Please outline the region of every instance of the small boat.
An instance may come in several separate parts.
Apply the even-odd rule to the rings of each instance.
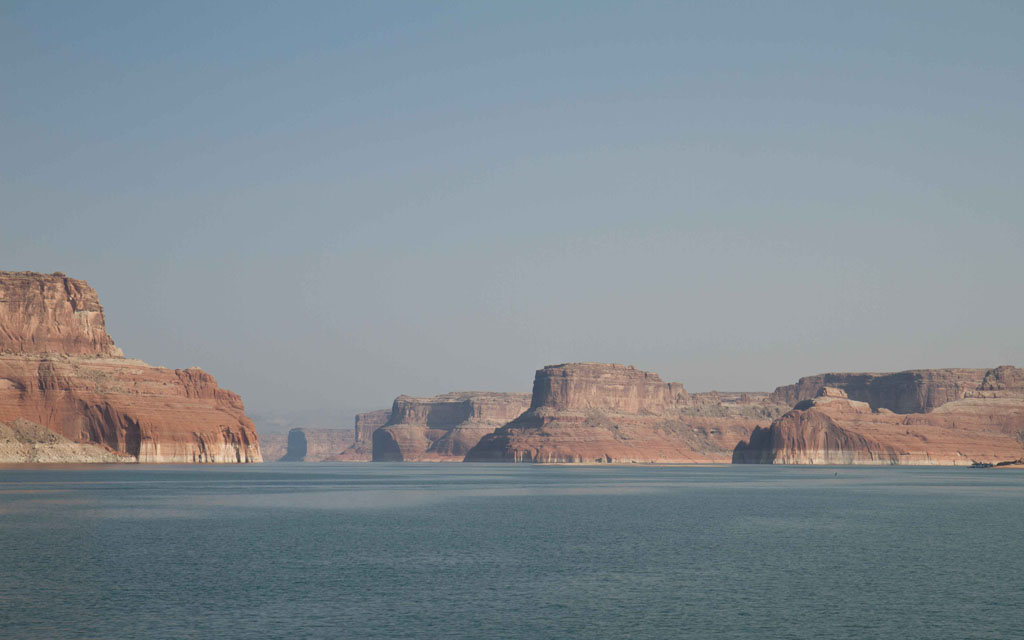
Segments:
[[[987,462],[981,462],[973,461],[969,468],[989,468],[994,466],[993,463]]]

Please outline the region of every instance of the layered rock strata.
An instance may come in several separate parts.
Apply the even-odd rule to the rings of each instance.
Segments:
[[[23,419],[43,426],[73,442],[97,444],[118,455],[126,455],[140,462],[260,462],[261,457],[257,435],[239,396],[218,386],[214,378],[198,368],[170,370],[123,357],[105,330],[105,317],[95,291],[84,282],[57,273],[48,275],[29,272],[0,272],[0,421],[10,422]]]
[[[975,374],[976,386],[955,393],[960,398],[943,403],[926,412],[902,413],[885,406],[876,406],[850,398],[847,390],[831,387],[819,387],[815,398],[798,402],[793,409],[764,429],[756,429],[748,440],[737,445],[733,458],[735,463],[830,464],[969,465],[975,462],[995,462],[1020,459],[1024,454],[1024,376],[1015,367],[1000,367]],[[888,398],[897,408],[906,409],[907,396],[895,394]],[[949,379],[960,375],[953,373],[948,377],[938,374],[930,379]],[[924,394],[916,397],[935,399],[934,395]],[[973,370],[944,370],[951,372],[960,372]]]
[[[59,272],[47,275],[31,272],[12,272],[0,271],[0,353],[19,354],[57,353],[72,356],[122,357],[123,353],[114,344],[114,340],[106,333],[104,312],[95,290],[84,281],[70,278]]]
[[[278,462],[288,454],[288,433],[271,433],[260,431],[259,436],[260,448],[262,456],[264,462]]]
[[[998,384],[998,380],[985,381],[991,370],[980,369],[950,368],[913,370],[891,373],[827,373],[801,378],[796,384],[779,387],[772,393],[772,400],[793,406],[800,401],[814,399],[822,387],[841,389],[847,393],[850,399],[868,403],[873,409],[884,408],[897,413],[925,413],[948,402],[963,399],[986,384]]]
[[[618,364],[572,363],[548,366],[536,372],[531,406],[523,415],[483,438],[465,457],[466,461],[613,463],[717,463],[730,461],[733,448],[759,425],[767,425],[789,407],[771,402],[766,393],[688,393],[681,383],[664,383],[657,374]]]
[[[11,423],[0,422],[0,463],[104,463],[135,462],[134,458],[126,455],[118,455],[99,445],[72,441],[43,426],[21,419],[17,419]]]
[[[468,451],[486,435],[522,414],[530,406],[530,394],[521,393],[473,392],[455,392],[428,398],[400,396],[395,400],[387,423],[372,432],[372,460],[377,461],[462,461]]]
[[[373,457],[373,436],[374,432],[388,423],[391,415],[391,409],[384,409],[355,415],[354,423],[354,441],[351,446],[338,454],[327,459],[331,461],[360,462],[371,461]]]
[[[342,451],[348,449],[354,442],[354,431],[350,429],[330,429],[292,428],[287,435],[287,450],[285,455],[278,460],[282,462],[322,462],[335,458]]]

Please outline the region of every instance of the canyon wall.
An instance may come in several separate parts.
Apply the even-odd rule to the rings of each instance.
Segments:
[[[259,434],[260,450],[264,462],[277,462],[287,455],[288,451],[288,433],[268,433],[260,431]]]
[[[737,444],[732,461],[739,463],[812,464],[904,464],[969,465],[976,461],[994,463],[1021,459],[1024,455],[1024,370],[1006,366],[987,370],[969,370],[959,369],[906,372],[913,373],[913,380],[943,381],[929,389],[931,383],[907,385],[905,394],[873,395],[876,405],[853,398],[846,388],[820,386],[815,398],[802,400],[790,411],[766,428],[754,430],[749,440]],[[897,412],[893,407],[905,410],[910,402],[919,399],[922,407],[934,404],[944,395],[955,398],[923,412]],[[858,382],[853,388],[860,395],[866,388]],[[895,378],[906,378],[900,374],[891,374]]]
[[[482,438],[465,456],[467,462],[501,461],[508,462],[622,462],[705,463],[730,461],[734,447],[759,425],[767,425],[787,410],[787,406],[772,401],[766,393],[688,393],[680,383],[664,383],[657,374],[618,364],[573,363],[548,366],[536,372],[531,408],[518,418]]]
[[[962,399],[981,387],[989,370],[978,369],[952,368],[913,370],[891,373],[827,373],[801,378],[796,384],[779,387],[772,394],[773,400],[791,405],[815,398],[822,387],[841,389],[847,393],[850,399],[868,403],[873,409],[886,408],[899,414],[923,413],[949,402]]]
[[[124,358],[105,330],[105,316],[95,291],[84,282],[56,273],[0,272],[0,421],[11,422],[21,419],[43,426],[73,442],[98,444],[111,452],[143,462],[260,462],[261,457],[257,435],[238,395],[219,387],[213,377],[197,368],[171,370]]]
[[[372,460],[377,461],[462,461],[467,452],[483,437],[523,413],[530,405],[530,394],[521,393],[473,392],[455,392],[428,398],[400,396],[395,400],[387,423],[372,432]]]
[[[334,459],[342,451],[352,446],[354,439],[354,429],[329,429],[295,428],[289,431],[287,437],[287,453],[277,461],[284,462],[320,462]]]
[[[391,415],[391,409],[384,409],[355,415],[354,423],[354,441],[351,446],[334,456],[327,459],[331,461],[343,461],[347,462],[356,461],[361,462],[373,460],[373,433],[388,423]]]

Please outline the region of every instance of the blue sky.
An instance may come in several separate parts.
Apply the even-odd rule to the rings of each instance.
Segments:
[[[1024,5],[1017,3],[598,3],[75,3],[1,3],[0,15],[0,268],[66,272],[95,285],[108,312],[108,329],[126,353],[166,367],[203,366],[256,411],[320,408],[343,412],[387,406],[397,393],[424,395],[459,389],[528,390],[536,367],[580,360],[630,363],[696,389],[768,389],[820,371],[1023,364],[1024,268]]]

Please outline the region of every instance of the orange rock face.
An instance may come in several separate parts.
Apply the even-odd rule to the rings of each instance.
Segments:
[[[849,389],[819,388],[816,398],[802,401],[768,428],[754,430],[749,441],[738,444],[732,461],[740,463],[813,464],[904,464],[969,465],[973,462],[996,462],[1021,459],[1024,453],[1024,372],[1013,367],[1000,367],[992,370],[936,370],[932,372],[912,372],[918,380],[957,380],[955,393],[947,394],[952,385],[944,384],[941,393],[958,398],[941,404],[927,412],[899,413],[886,407],[848,399]],[[887,399],[900,409],[906,409],[908,396],[894,394]],[[938,396],[919,387],[915,396],[931,403]],[[968,388],[968,380],[976,380],[975,388]],[[863,389],[858,383],[855,393]]]
[[[104,314],[96,293],[85,281],[69,278],[60,273],[47,275],[30,272],[0,272],[0,352],[18,354],[57,353],[68,355],[84,355],[119,357],[123,355],[106,332]]]
[[[104,315],[95,291],[83,281],[68,278],[61,274],[46,275],[27,272],[0,272],[0,417],[0,421],[26,420],[39,424],[75,442],[99,444],[118,454],[130,456],[142,462],[260,462],[258,437],[238,395],[219,387],[213,377],[197,368],[170,370],[123,357],[106,332]]]
[[[680,383],[664,383],[658,375],[618,364],[574,363],[546,367],[536,372],[531,408],[520,417],[483,438],[465,457],[465,461],[550,462],[653,462],[676,463],[728,462],[737,443],[748,436],[758,424],[767,425],[789,407],[769,401],[765,393],[711,393],[689,394]]]
[[[374,461],[462,461],[467,452],[483,437],[519,415],[530,406],[530,393],[456,392],[428,398],[400,396],[395,400],[387,423],[373,431],[372,456]]]

